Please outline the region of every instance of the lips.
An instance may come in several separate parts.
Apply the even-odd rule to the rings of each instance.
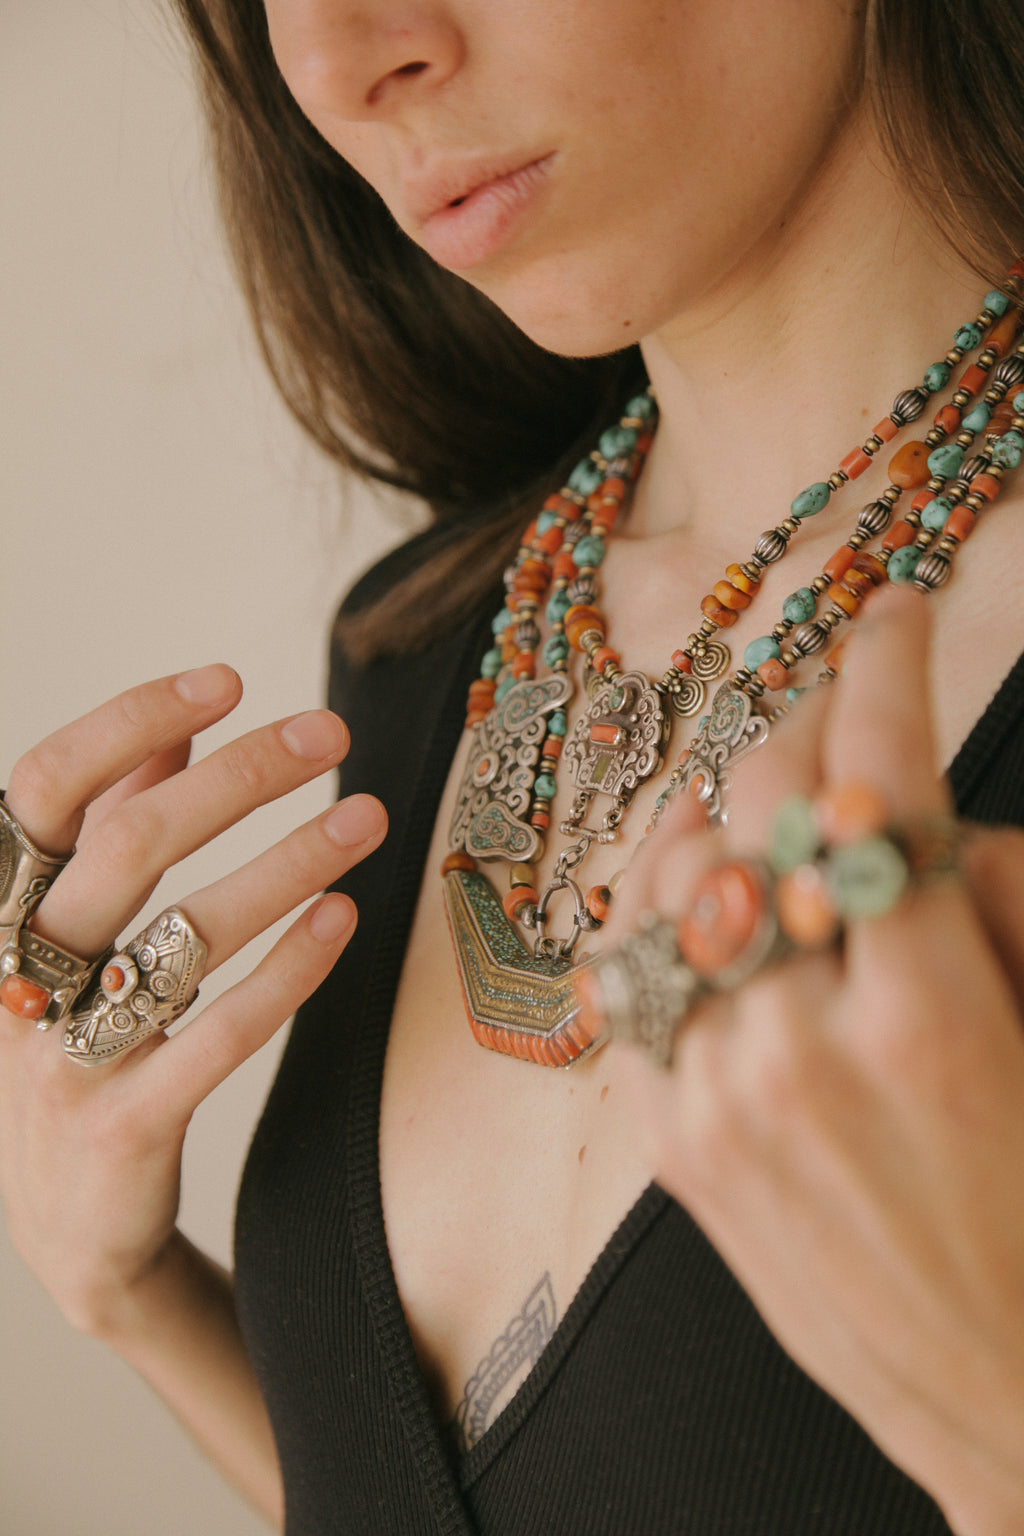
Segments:
[[[431,176],[406,185],[404,201],[417,227],[415,237],[433,259],[453,270],[467,270],[497,253],[511,238],[545,185],[555,157],[552,153],[543,156],[438,168]]]

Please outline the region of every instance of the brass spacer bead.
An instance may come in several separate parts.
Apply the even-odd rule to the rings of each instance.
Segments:
[[[828,478],[827,483],[833,491],[838,491],[847,482],[849,478],[847,474],[840,470],[835,470]]]
[[[901,488],[891,483],[883,492],[879,499],[887,502],[890,507],[894,506],[899,500],[901,493]]]
[[[820,574],[811,581],[811,589],[819,596],[825,591],[830,584],[830,579],[823,574]]]
[[[856,529],[850,536],[847,542],[850,546],[858,550],[862,548],[869,536],[864,530]]]

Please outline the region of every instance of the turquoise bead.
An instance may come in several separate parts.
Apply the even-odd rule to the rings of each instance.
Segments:
[[[635,429],[621,426],[607,428],[600,436],[598,446],[600,453],[608,460],[630,454],[636,445],[638,435]]]
[[[781,653],[781,648],[778,642],[770,636],[763,636],[751,641],[744,650],[744,665],[752,672],[766,660],[779,657]]]
[[[596,535],[586,535],[579,539],[573,548],[573,555],[578,568],[599,566],[605,557],[606,551],[604,540]]]
[[[914,543],[903,547],[893,552],[888,563],[887,572],[890,581],[898,584],[909,583],[913,578],[915,569],[922,552]]]
[[[556,783],[554,778],[547,774],[540,774],[534,782],[533,791],[535,797],[547,800],[553,799],[556,793]]]
[[[838,911],[848,920],[883,916],[893,908],[905,889],[909,878],[907,864],[897,848],[888,838],[877,836],[834,849],[825,865],[826,883]]]
[[[545,665],[552,667],[558,662],[566,659],[569,651],[569,643],[564,635],[554,635],[547,640],[543,648],[542,657]]]
[[[627,404],[624,414],[629,417],[635,417],[647,422],[653,418],[656,409],[655,404],[651,396],[647,394],[642,394],[632,398]]]
[[[500,703],[514,685],[516,681],[515,677],[510,672],[499,681],[496,687],[494,699],[496,704]]]
[[[948,478],[956,475],[964,460],[965,454],[963,449],[957,445],[947,443],[936,448],[929,455],[927,461],[928,468],[931,474],[940,478]]]
[[[1004,469],[1014,469],[1019,466],[1024,450],[1024,437],[1019,432],[1011,430],[997,440],[992,449],[992,464]]]
[[[603,475],[591,459],[587,458],[578,462],[569,477],[568,484],[570,489],[583,496],[588,496],[602,483]]]
[[[825,507],[831,495],[831,489],[826,482],[817,482],[808,487],[795,498],[791,505],[791,514],[795,517],[801,519],[815,515]]]
[[[953,509],[953,504],[948,498],[940,496],[932,499],[921,512],[922,525],[926,528],[933,531],[941,531],[949,514]]]
[[[814,859],[820,845],[820,837],[811,801],[798,795],[789,797],[781,803],[772,822],[767,853],[769,863],[777,875],[785,874]]]
[[[554,711],[549,719],[547,728],[548,734],[558,737],[564,737],[567,731],[567,719],[566,714],[562,711]]]
[[[951,376],[951,370],[948,364],[941,362],[933,365],[926,370],[923,380],[924,385],[930,393],[934,393],[945,387]]]
[[[983,303],[983,308],[988,309],[995,317],[1001,317],[1006,311],[1009,305],[1009,298],[998,289],[993,289],[986,294]]]
[[[979,327],[971,321],[962,325],[956,332],[954,336],[954,344],[964,351],[969,351],[979,346],[982,338],[982,333]]]
[[[503,608],[495,617],[492,621],[492,631],[497,635],[502,633],[512,622],[512,617],[507,608]]]
[[[546,509],[540,512],[537,517],[537,529],[538,533],[542,534],[550,530],[558,521],[558,514]]]
[[[567,592],[563,589],[559,589],[552,593],[546,607],[546,619],[551,626],[562,622],[571,604]]]
[[[485,678],[496,678],[501,669],[502,663],[502,654],[500,649],[492,648],[485,653],[481,662],[481,676]]]
[[[784,600],[782,612],[784,619],[795,624],[805,622],[813,617],[816,609],[816,598],[814,592],[808,587],[799,588]]]
[[[793,704],[807,690],[803,687],[795,687],[790,687],[785,690],[785,698],[788,704]]]
[[[1024,415],[1024,390],[1015,395],[1011,403],[1015,414]]]
[[[992,414],[992,407],[983,401],[978,403],[963,417],[963,425],[965,429],[973,433],[981,432],[988,424]]]

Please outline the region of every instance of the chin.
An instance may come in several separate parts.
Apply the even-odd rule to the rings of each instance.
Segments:
[[[631,345],[657,326],[661,317],[641,310],[635,295],[616,292],[617,285],[588,283],[577,273],[560,272],[557,281],[532,269],[497,281],[482,279],[474,284],[522,331],[541,348],[558,355],[582,358],[610,354]]]

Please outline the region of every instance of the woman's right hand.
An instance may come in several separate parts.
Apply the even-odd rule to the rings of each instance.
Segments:
[[[14,1245],[71,1322],[96,1336],[116,1335],[122,1315],[130,1315],[132,1290],[157,1267],[175,1235],[182,1144],[191,1115],[206,1095],[267,1040],[327,975],[355,927],[355,909],[347,896],[328,893],[300,915],[251,973],[219,997],[172,1039],[158,1034],[115,1063],[83,1069],[61,1050],[59,1029],[45,1035],[0,1007],[0,1185]],[[5,804],[35,843],[49,855],[78,850],[53,883],[28,926],[84,959],[99,955],[131,925],[166,870],[254,810],[335,767],[348,747],[347,729],[335,715],[318,710],[254,730],[189,766],[190,739],[236,707],[242,686],[232,669],[219,665],[137,686],[49,737],[19,760],[9,778]],[[337,879],[379,843],[387,827],[383,807],[370,796],[353,796],[299,828],[247,864],[192,895],[173,895],[208,946],[207,975],[275,921]]]

